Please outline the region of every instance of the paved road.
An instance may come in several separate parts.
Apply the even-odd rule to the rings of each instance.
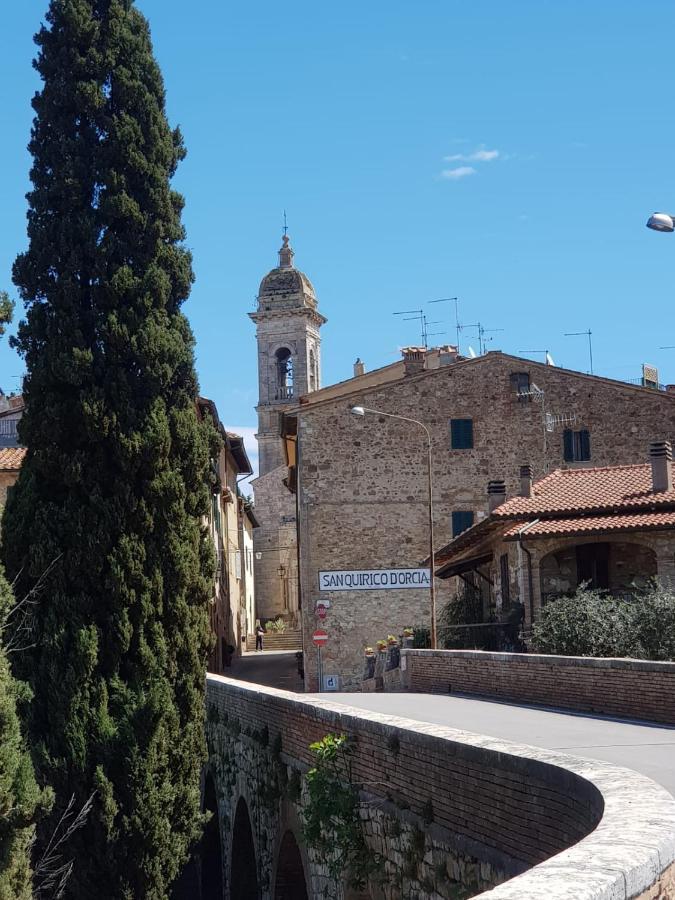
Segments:
[[[600,759],[641,772],[662,785],[675,796],[675,727],[652,725],[604,717],[583,715],[464,697],[452,697],[423,694],[385,694],[337,693],[320,696],[356,707],[430,723],[444,725],[525,744],[567,752],[573,755]]]
[[[638,771],[657,781],[675,795],[675,728],[600,717],[464,697],[406,693],[386,694],[337,693],[319,695],[323,698],[361,708],[431,723],[444,725],[529,745],[568,752],[573,755],[597,758]],[[262,653],[246,653],[223,674],[247,681],[298,692],[304,689],[297,672],[295,653],[285,651],[266,651]]]
[[[246,652],[240,657],[234,659],[231,668],[225,669],[222,674],[229,677],[286,690],[300,692],[304,690],[304,685],[298,674],[296,657],[294,651],[264,651],[262,652]]]

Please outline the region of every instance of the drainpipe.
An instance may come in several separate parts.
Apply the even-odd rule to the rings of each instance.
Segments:
[[[528,523],[518,530],[517,534],[518,538],[518,555],[519,577],[519,586],[521,601],[525,593],[525,589],[523,567],[523,552],[527,555],[528,561],[528,580],[529,594],[530,616],[531,625],[533,624],[534,618],[533,588],[532,565],[532,561],[531,552],[523,546],[522,537],[528,530],[539,522],[539,518]]]

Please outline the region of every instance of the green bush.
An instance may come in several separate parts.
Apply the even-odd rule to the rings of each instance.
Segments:
[[[283,619],[279,618],[277,619],[268,621],[265,626],[266,633],[273,633],[282,634],[286,632],[287,628],[287,623]]]
[[[551,601],[544,607],[539,621],[534,625],[532,646],[535,652],[563,655],[598,657],[628,657],[653,660],[675,660],[675,594],[660,585],[654,585],[645,592],[632,598],[616,598],[582,585],[574,594]]]

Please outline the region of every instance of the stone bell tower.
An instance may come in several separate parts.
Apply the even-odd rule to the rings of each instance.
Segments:
[[[321,358],[320,353],[320,328],[327,320],[318,312],[316,295],[309,279],[293,265],[294,252],[285,233],[279,255],[279,264],[264,277],[259,288],[256,311],[248,315],[256,324],[258,359],[259,399],[256,409],[258,416],[259,474],[253,483],[256,514],[261,526],[254,531],[256,605],[258,618],[272,618],[280,615],[295,624],[298,612],[297,569],[297,535],[295,497],[283,483],[288,474],[281,436],[281,413],[295,406],[299,397],[320,387]]]

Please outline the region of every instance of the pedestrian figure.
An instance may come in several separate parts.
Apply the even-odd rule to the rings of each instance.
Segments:
[[[261,652],[263,649],[263,636],[265,633],[264,629],[259,622],[256,626],[256,632],[255,630],[256,638],[256,651],[260,650]]]

